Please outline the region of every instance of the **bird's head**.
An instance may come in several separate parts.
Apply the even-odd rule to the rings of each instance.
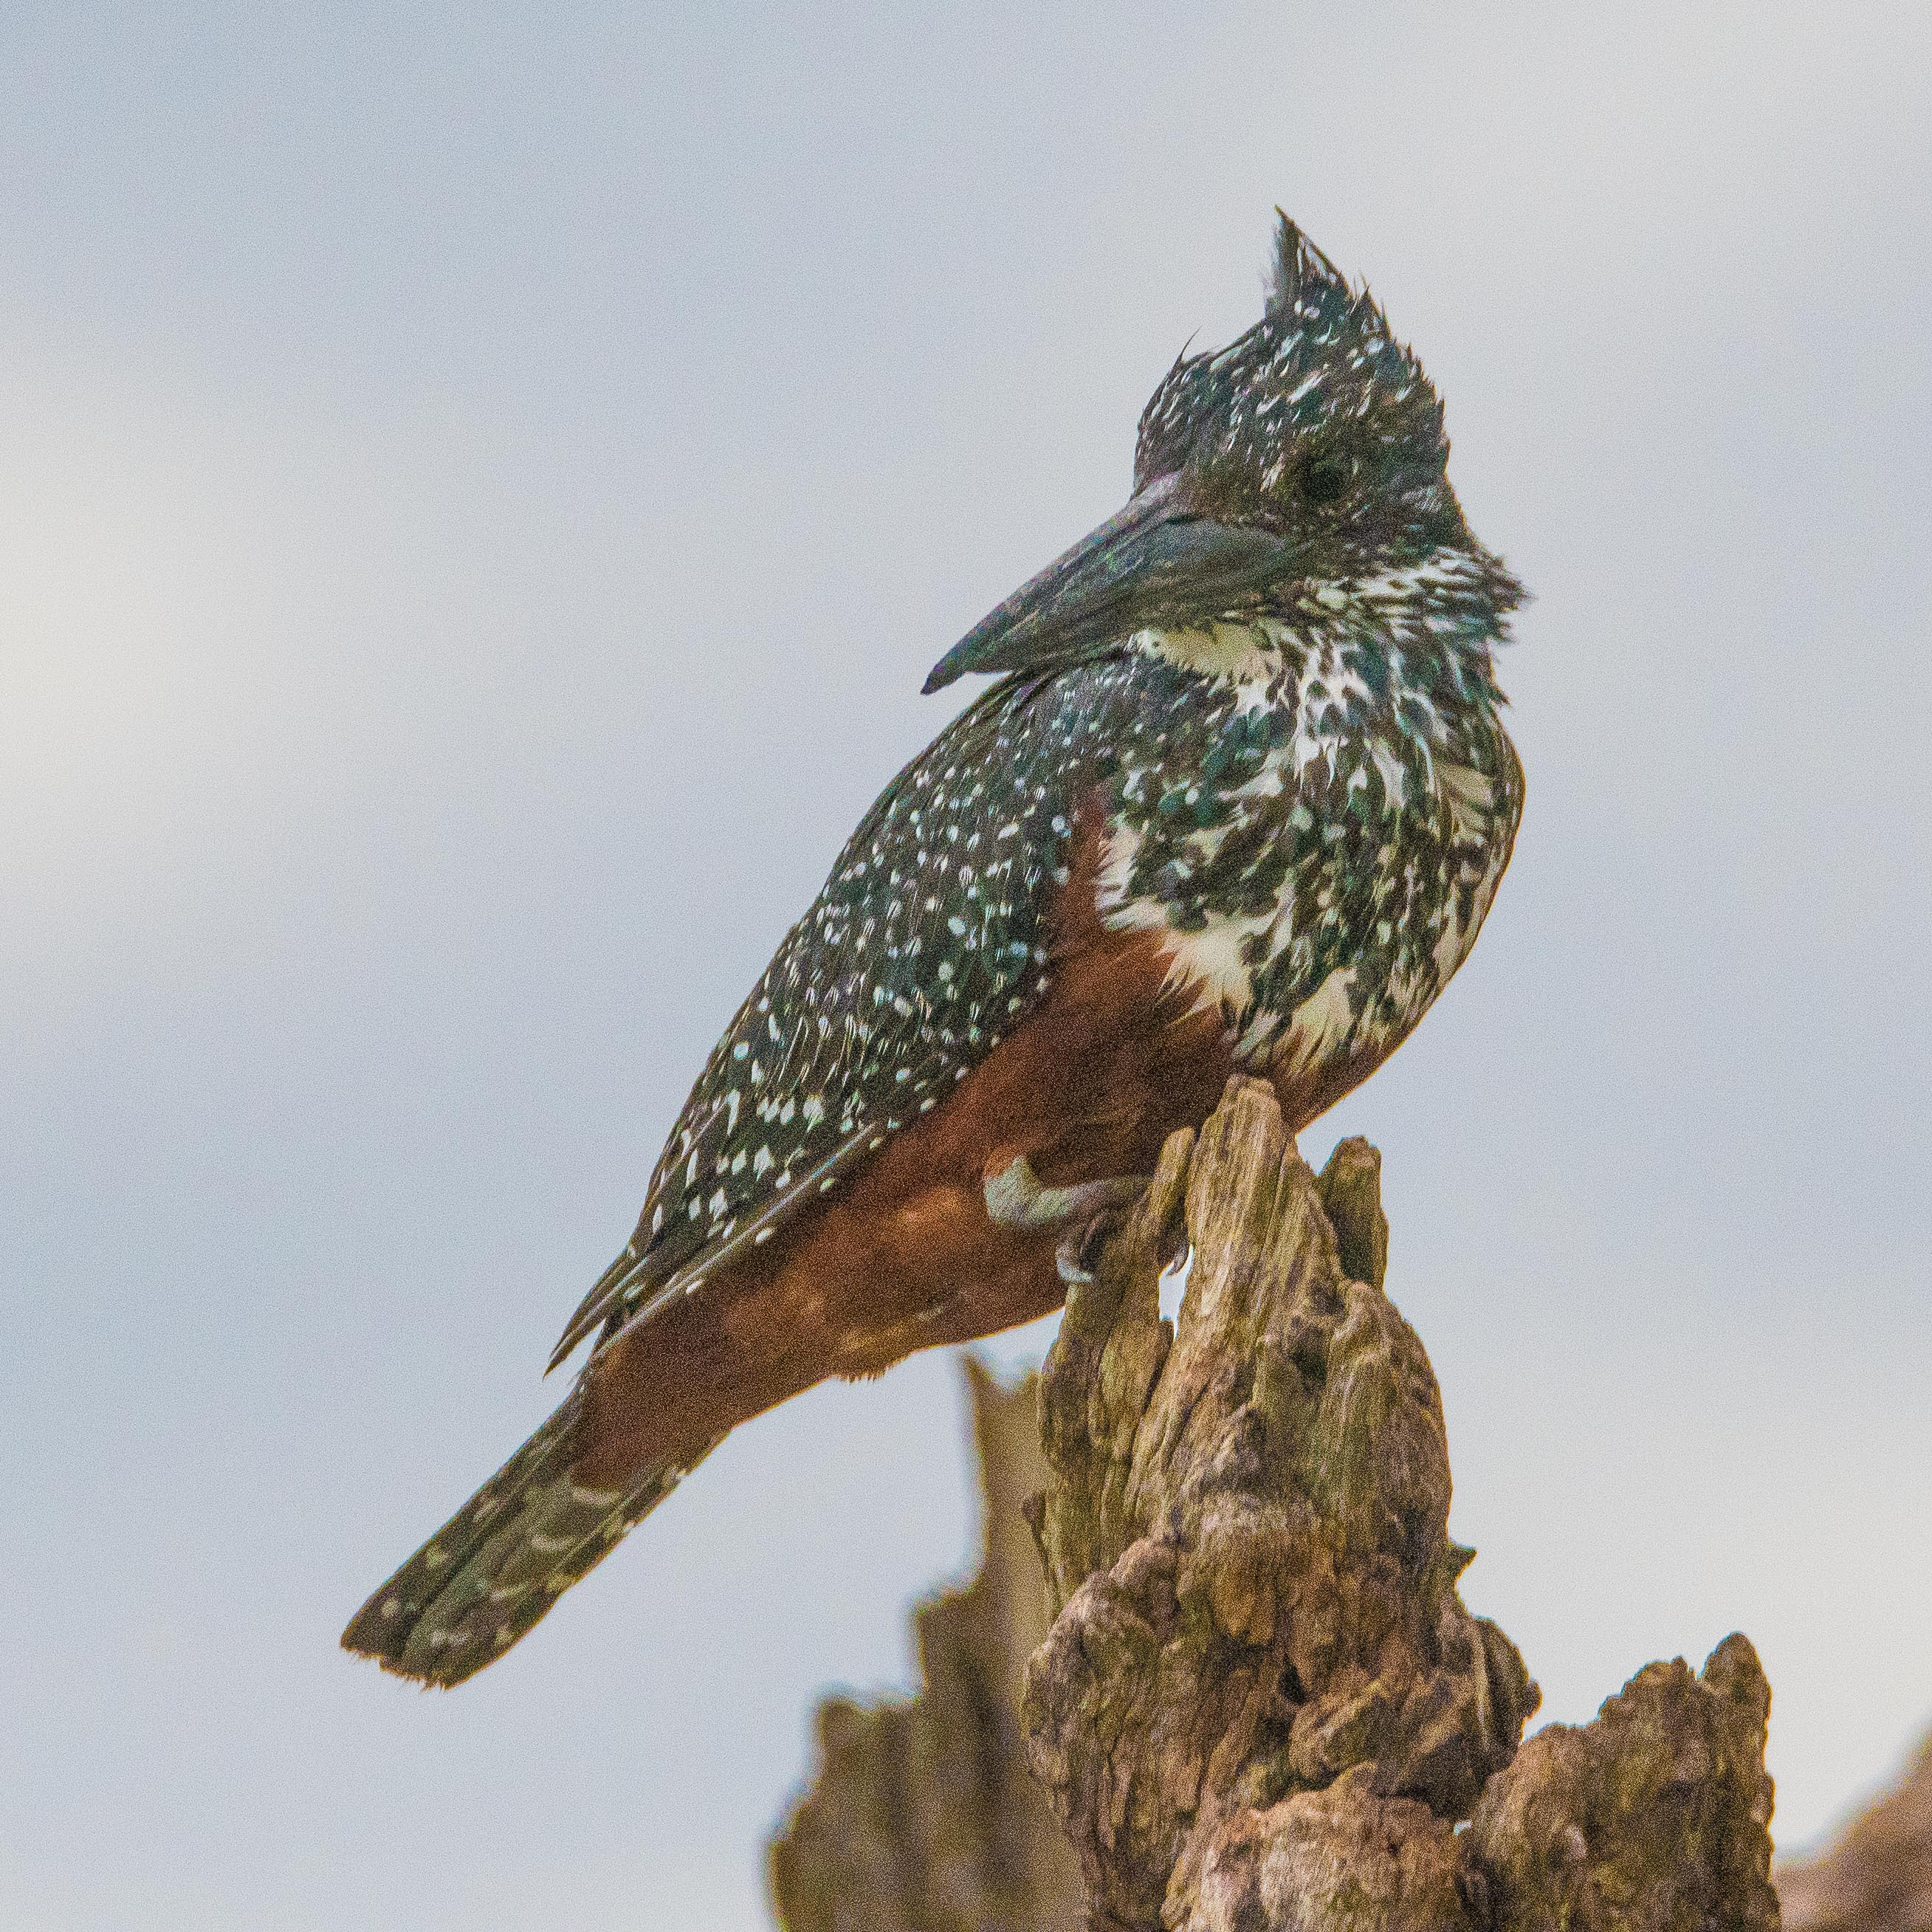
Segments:
[[[1148,401],[1140,422],[1132,497],[1124,508],[1014,593],[947,654],[927,680],[928,692],[968,671],[1042,670],[1114,649],[1145,628],[1178,629],[1288,610],[1317,588],[1420,573],[1433,560],[1453,556],[1460,596],[1478,589],[1498,628],[1521,592],[1469,532],[1444,472],[1448,450],[1440,401],[1414,356],[1392,336],[1382,313],[1282,215],[1263,318],[1225,350],[1178,359]]]

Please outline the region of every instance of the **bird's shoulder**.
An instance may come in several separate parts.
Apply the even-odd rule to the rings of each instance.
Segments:
[[[1084,668],[1052,679],[1010,678],[991,688],[892,779],[852,832],[813,903],[789,932],[713,1048],[659,1157],[633,1239],[592,1291],[566,1330],[556,1360],[592,1330],[678,1293],[740,1245],[770,1238],[791,1210],[830,1189],[899,1129],[934,1109],[1025,1018],[1050,982],[1055,898],[1068,883],[1081,802],[1112,770],[1106,716],[1110,682]]]

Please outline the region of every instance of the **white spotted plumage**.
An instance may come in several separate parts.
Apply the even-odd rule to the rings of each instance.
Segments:
[[[994,611],[935,668],[928,689],[970,668],[1010,673],[892,782],[714,1050],[656,1166],[635,1234],[577,1312],[554,1359],[601,1329],[603,1345],[675,1299],[718,1292],[739,1262],[776,1242],[802,1207],[836,1192],[898,1132],[943,1106],[1051,992],[1062,934],[1102,926],[1158,935],[1178,1007],[1218,1011],[1238,1060],[1294,1080],[1311,1109],[1353,1082],[1412,1026],[1468,952],[1508,860],[1522,800],[1521,772],[1501,724],[1491,658],[1521,591],[1469,531],[1448,484],[1440,401],[1379,310],[1283,218],[1264,318],[1225,350],[1176,362],[1142,412],[1130,506]],[[632,1442],[597,1406],[637,1362],[674,1387],[692,1330],[673,1322],[637,1347],[598,1353],[554,1418],[366,1604],[344,1640],[409,1676],[457,1682],[515,1640],[764,1395],[706,1394],[694,1427]],[[824,1372],[880,1361],[861,1282],[845,1284],[847,1343]],[[1096,904],[1060,924],[1058,902],[1090,837],[1100,846]]]

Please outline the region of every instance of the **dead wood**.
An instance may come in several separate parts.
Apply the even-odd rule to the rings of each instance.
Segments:
[[[1900,1784],[1870,1804],[1816,1859],[1780,1867],[1775,1877],[1787,1932],[1932,1932],[1932,1736],[1927,1737]]]
[[[1344,1142],[1318,1178],[1298,1158],[1268,1086],[1237,1079],[1201,1133],[1172,1138],[1149,1192],[1075,1291],[1040,1382],[1040,1492],[1028,1505],[1053,1615],[1026,1665],[1017,1731],[986,1715],[939,1718],[930,1610],[920,1612],[928,1688],[911,1707],[828,1706],[821,1780],[774,1856],[783,1922],[790,1928],[1086,1925],[1096,1932],[1558,1932],[1775,1928],[1763,1741],[1770,1695],[1749,1643],[1730,1637],[1696,1676],[1681,1662],[1648,1666],[1586,1726],[1552,1726],[1521,1744],[1539,1696],[1514,1644],[1462,1604],[1457,1580],[1473,1553],[1448,1538],[1450,1474],[1440,1396],[1423,1347],[1383,1291],[1388,1240],[1374,1149]],[[980,1892],[956,1875],[941,1905],[931,1902],[933,1841],[931,1754],[954,1753],[957,1858],[990,1857],[1003,1832],[969,1821],[989,1792],[1002,1820],[1026,1812],[1012,1779],[989,1762],[1017,1742],[1077,1856],[1079,1883],[1070,1888],[1036,1852],[1006,1852]],[[1190,1273],[1178,1321],[1160,1314],[1162,1271],[1185,1252]],[[1014,1889],[1029,1860],[1043,1876],[1028,1918]],[[1009,1630],[1022,1592],[1003,1570]],[[987,1660],[976,1682],[1011,1682]]]
[[[984,1506],[982,1563],[970,1584],[922,1604],[914,1616],[922,1683],[915,1696],[863,1707],[842,1696],[826,1700],[817,1714],[819,1767],[771,1849],[768,1871],[779,1921],[790,1932],[1055,1932],[1080,1922],[1082,1889],[1074,1857],[1024,1761],[1017,1718],[1025,1660],[1046,1636],[1049,1618],[1043,1582],[1022,1504],[1046,1480],[1037,1435],[1035,1377],[1004,1389],[970,1355],[966,1361]]]

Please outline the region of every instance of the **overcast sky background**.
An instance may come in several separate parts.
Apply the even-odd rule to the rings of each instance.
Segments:
[[[1932,1712],[1928,809],[1932,11],[1919,4],[772,6],[14,4],[0,18],[0,1453],[11,1582],[0,1677],[0,1918],[28,1932],[760,1927],[762,1840],[805,1770],[818,1689],[906,1684],[905,1605],[966,1562],[973,1534],[956,1364],[941,1357],[802,1400],[740,1434],[515,1655],[454,1696],[421,1696],[335,1651],[346,1616],[556,1400],[538,1372],[564,1317],[628,1231],[652,1161],[710,1045],[874,793],[957,703],[916,695],[927,667],[994,602],[1124,499],[1138,408],[1184,340],[1224,340],[1255,318],[1274,203],[1378,293],[1445,393],[1465,507],[1537,593],[1502,668],[1530,784],[1519,855],[1474,961],[1409,1047],[1304,1144],[1366,1131],[1384,1149],[1395,1297],[1430,1345],[1447,1402],[1469,1602],[1513,1634],[1558,1718],[1582,1719],[1642,1664],[1749,1633],[1772,1678],[1780,1838],[1799,1843],[1891,1773]]]

